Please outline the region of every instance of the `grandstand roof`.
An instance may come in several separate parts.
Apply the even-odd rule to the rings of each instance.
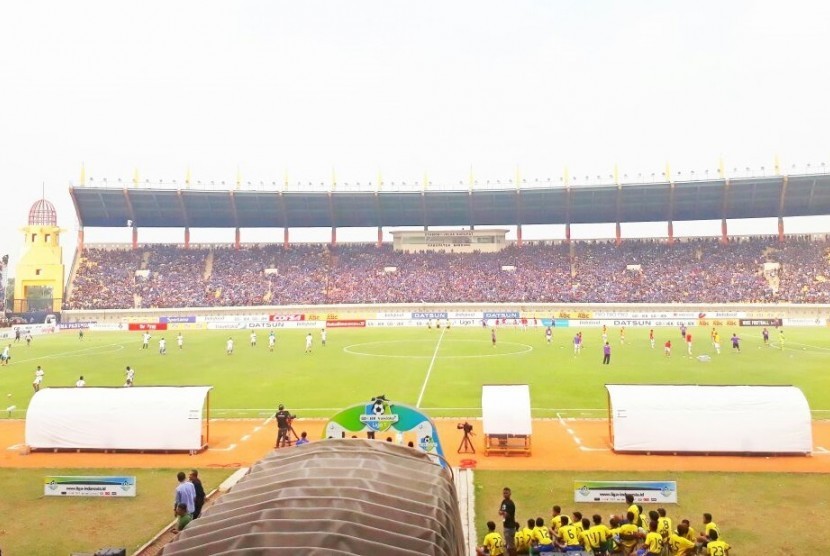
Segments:
[[[124,227],[128,221],[139,227],[269,228],[415,226],[486,226],[491,225],[644,222],[802,216],[830,214],[830,174],[721,179],[690,182],[584,186],[509,189],[396,191],[278,191],[166,189],[72,187],[70,191],[81,227]]]

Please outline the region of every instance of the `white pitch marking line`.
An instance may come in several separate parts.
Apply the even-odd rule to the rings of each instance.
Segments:
[[[825,448],[821,446],[818,446],[817,449],[818,452],[825,453],[830,453],[830,450],[828,450]]]
[[[15,444],[13,445],[8,447],[7,450],[16,450],[22,446],[22,444]]]
[[[250,435],[243,435],[245,436],[241,437],[241,441],[246,441],[250,439]]]
[[[236,444],[232,444],[226,448],[219,449],[217,448],[211,449],[211,451],[220,452],[218,451],[228,452],[226,451],[231,451],[236,448]]]
[[[262,429],[262,426],[256,426],[258,427],[254,427],[253,431],[256,432],[257,432]]]
[[[440,348],[440,345],[446,331],[446,327],[442,331],[435,348],[429,367],[416,404],[416,408],[420,408],[427,384],[429,379]]]

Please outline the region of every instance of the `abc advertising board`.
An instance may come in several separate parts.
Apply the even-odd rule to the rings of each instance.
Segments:
[[[710,327],[728,326],[730,327],[739,326],[739,320],[736,318],[729,318],[725,319],[719,318],[715,318],[711,319],[698,319],[698,325],[702,327]]]
[[[304,314],[273,314],[268,316],[269,322],[289,322],[302,321],[306,320]]]
[[[590,311],[559,311],[553,315],[549,315],[556,320],[588,320],[599,317],[599,315]],[[626,316],[625,314],[620,316]]]
[[[128,331],[160,331],[167,330],[167,323],[157,323],[135,322],[130,322],[128,325]]]
[[[366,320],[335,320],[331,321],[327,320],[325,324],[327,328],[366,328]]]

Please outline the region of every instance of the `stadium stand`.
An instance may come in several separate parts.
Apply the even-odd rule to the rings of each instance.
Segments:
[[[618,245],[611,241],[553,242],[527,242],[521,247],[511,245],[499,253],[397,253],[390,247],[361,244],[319,245],[217,247],[145,246],[135,250],[84,248],[74,279],[66,309],[100,309],[360,303],[455,302],[513,302],[626,303],[677,302],[695,303],[762,302],[830,303],[830,249],[826,239],[790,236],[783,244],[776,238],[736,238],[725,244],[716,239],[696,239],[669,244],[663,240],[628,240]]]

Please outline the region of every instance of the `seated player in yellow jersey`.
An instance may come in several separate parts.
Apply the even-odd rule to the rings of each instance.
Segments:
[[[634,515],[634,519],[628,521],[638,526],[642,525],[641,524],[640,519],[640,507],[634,503],[634,496],[631,494],[626,494],[625,497],[626,502],[628,505],[627,512],[625,513],[632,512]]]
[[[699,541],[704,543],[708,542],[709,538],[709,534],[713,529],[719,534],[720,532],[718,527],[714,521],[713,523],[712,515],[708,512],[703,514],[703,518],[704,528],[703,532],[699,538]]]
[[[606,554],[610,548],[611,530],[602,523],[601,515],[595,514],[592,516],[593,522],[592,526],[586,517],[583,520],[584,538],[583,543],[586,551],[592,552],[596,556]]]
[[[717,529],[711,529],[708,536],[709,540],[708,544],[706,546],[706,554],[709,556],[727,556],[731,547],[729,544],[719,539],[719,535]]]
[[[548,529],[544,524],[544,520],[541,516],[536,519],[536,525],[533,530],[532,534],[531,549],[530,554],[537,554],[549,552],[553,552],[554,548],[553,540],[552,540]]]
[[[637,546],[644,535],[640,532],[640,528],[635,523],[635,514],[629,510],[626,515],[627,522],[621,525],[612,531],[619,539],[618,543],[621,549],[621,554],[627,556],[631,554]]]
[[[503,556],[505,553],[505,543],[500,533],[496,532],[496,524],[492,521],[487,522],[488,533],[485,535],[482,546],[476,548],[476,554],[479,556]]]
[[[697,548],[697,544],[688,538],[689,530],[688,524],[680,523],[677,528],[677,532],[670,534],[667,543],[668,546],[672,555],[681,556],[691,556],[695,554]]]
[[[658,524],[658,531],[665,540],[671,535],[673,529],[672,526],[672,520],[667,517],[667,511],[663,508],[658,508],[657,511],[659,516],[657,520]]]
[[[697,542],[699,536],[694,528],[690,526],[690,521],[687,519],[683,519],[681,522],[682,525],[685,525],[686,533],[681,536],[693,542]],[[680,525],[678,525],[678,535],[680,530]]]
[[[558,536],[558,530],[561,525],[561,507],[558,505],[554,505],[552,509],[552,513],[551,524],[550,530],[553,536]]]
[[[515,535],[515,545],[517,554],[529,554],[532,535],[532,530],[535,525],[535,520],[531,518],[527,521],[529,526],[522,528],[517,528]]]
[[[644,546],[646,549],[646,554],[650,556],[661,556],[663,549],[663,538],[658,531],[658,522],[653,520],[649,522],[649,531],[646,535],[644,542]]]
[[[578,533],[582,533],[584,530],[582,523],[583,518],[582,513],[578,511],[574,511],[572,515],[573,516],[570,520],[571,525],[577,528]]]
[[[576,526],[572,524],[567,516],[562,516],[562,525],[559,530],[558,541],[558,545],[566,552],[581,552],[583,547],[581,543],[579,534],[580,532]]]

